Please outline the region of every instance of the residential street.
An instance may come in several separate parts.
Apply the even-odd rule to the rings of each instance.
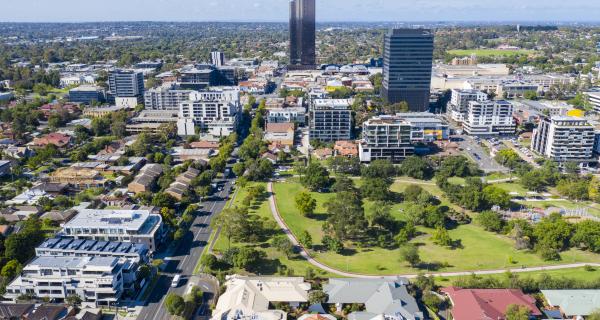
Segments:
[[[165,305],[165,299],[168,293],[174,293],[183,296],[189,288],[188,284],[192,276],[197,263],[204,249],[207,245],[212,230],[210,224],[212,219],[225,208],[228,198],[230,194],[234,179],[231,178],[224,181],[223,190],[215,195],[214,201],[204,202],[200,213],[197,217],[185,238],[181,242],[181,243],[174,256],[165,258],[166,266],[162,272],[159,280],[149,297],[149,298],[137,319],[142,320],[160,320],[169,318]],[[202,281],[193,284],[200,287],[202,291],[208,294],[212,294],[216,291],[210,281]],[[177,288],[171,288],[171,281],[176,274],[181,274],[182,280]],[[193,280],[200,281],[197,276]]]

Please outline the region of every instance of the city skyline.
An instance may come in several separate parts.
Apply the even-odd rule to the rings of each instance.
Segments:
[[[71,22],[116,21],[181,21],[286,22],[288,14],[288,0],[256,0],[252,1],[230,0],[226,3],[210,0],[195,1],[191,0],[130,0],[125,3],[114,0],[92,3],[69,0],[59,0],[51,2],[36,0],[28,0],[17,3],[12,3],[0,12],[0,22]],[[317,22],[417,21],[599,21],[600,4],[584,0],[576,0],[569,2],[550,0],[545,1],[535,0],[525,2],[514,0],[500,2],[491,0],[475,1],[469,0],[449,1],[435,0],[429,1],[415,0],[409,1],[375,0],[367,2],[355,0],[330,0],[317,2]]]

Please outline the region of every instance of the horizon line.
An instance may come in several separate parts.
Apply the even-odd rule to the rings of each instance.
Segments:
[[[287,20],[75,20],[73,21],[0,21],[0,24],[74,24],[97,23],[256,23],[279,24],[288,24]],[[407,24],[422,23],[478,23],[482,24],[509,23],[542,23],[551,24],[574,23],[586,23],[584,24],[596,23],[600,24],[600,20],[567,20],[545,19],[543,20],[402,20],[404,21],[384,20],[380,21],[374,20],[354,20],[356,21],[340,20],[317,21],[316,24],[349,23],[403,23]]]

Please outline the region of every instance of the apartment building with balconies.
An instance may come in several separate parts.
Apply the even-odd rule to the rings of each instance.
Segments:
[[[531,144],[532,150],[554,161],[561,162],[569,162],[588,163],[594,161],[594,156],[595,128],[586,119],[577,117],[565,116],[554,116],[552,117],[546,117],[541,120],[538,126],[534,131]]]
[[[510,102],[502,100],[494,101],[489,100],[487,101],[469,101],[467,117],[463,123],[463,128],[466,134],[480,136],[510,135],[515,133],[516,127],[516,123],[513,114],[514,107]]]
[[[350,140],[352,136],[352,113],[351,108],[352,100],[346,99],[316,99],[312,101],[309,114],[309,136],[310,140],[317,140],[325,142],[332,142],[340,140]]]
[[[410,123],[402,117],[398,116],[383,115],[383,116],[374,117],[366,121],[363,125],[363,134],[362,139],[359,144],[359,157],[362,162],[371,162],[375,160],[386,159],[395,162],[399,162],[414,154],[414,147],[411,142],[412,136],[412,127]]]

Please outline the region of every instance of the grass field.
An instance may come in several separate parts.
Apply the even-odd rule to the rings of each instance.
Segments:
[[[523,187],[518,183],[512,182],[507,182],[505,183],[501,183],[493,184],[496,186],[510,193],[512,192],[516,192],[519,196],[526,196],[529,191]]]
[[[512,239],[485,231],[477,225],[472,224],[460,226],[450,231],[451,237],[455,240],[460,240],[462,245],[460,249],[451,249],[439,247],[431,242],[430,237],[433,230],[419,227],[421,235],[411,241],[419,246],[422,259],[426,264],[434,267],[429,270],[417,270],[408,266],[405,262],[400,261],[400,249],[363,248],[355,247],[348,244],[344,254],[339,254],[328,252],[312,252],[315,258],[321,262],[337,269],[356,273],[385,275],[390,274],[412,274],[421,271],[466,271],[513,268],[579,262],[600,262],[600,256],[576,250],[572,250],[561,254],[563,260],[559,262],[545,262],[536,254],[529,252],[514,250]],[[297,182],[274,183],[274,191],[277,196],[278,206],[280,213],[292,231],[296,235],[305,230],[309,231],[313,236],[313,243],[319,244],[323,236],[322,225],[326,217],[323,204],[332,194],[319,194],[313,193],[313,197],[318,200],[319,205],[314,218],[303,217],[295,207],[293,197],[303,189]],[[444,203],[448,203],[439,190],[435,185],[426,184],[421,186],[435,195]],[[398,219],[406,219],[401,210],[405,204],[397,203],[392,208],[393,215]],[[408,186],[410,182],[396,182],[392,187],[393,191],[400,192]],[[366,215],[370,212],[373,203],[365,203]],[[439,265],[447,265],[447,267],[435,267]]]
[[[271,240],[264,243],[258,244],[231,243],[232,246],[255,245],[261,247],[267,254],[267,260],[261,266],[257,273],[264,275],[272,275],[276,273],[278,266],[283,266],[288,269],[293,269],[295,275],[304,276],[308,268],[311,268],[321,276],[330,276],[329,274],[313,267],[307,261],[300,257],[289,259],[283,254],[277,250],[269,246]],[[283,235],[283,233],[278,227],[272,216],[267,198],[250,208],[250,214],[258,216],[265,224],[270,226],[276,235]],[[221,235],[217,240],[213,250],[216,254],[220,254],[227,250],[229,246],[227,238]],[[240,189],[234,201],[233,206],[240,206],[247,193],[247,189]],[[238,273],[243,273],[243,271],[237,270]]]
[[[461,56],[469,56],[474,54],[480,57],[501,56],[507,56],[526,55],[534,52],[530,50],[511,50],[489,49],[471,49],[469,50],[449,50],[448,53],[452,55]]]

